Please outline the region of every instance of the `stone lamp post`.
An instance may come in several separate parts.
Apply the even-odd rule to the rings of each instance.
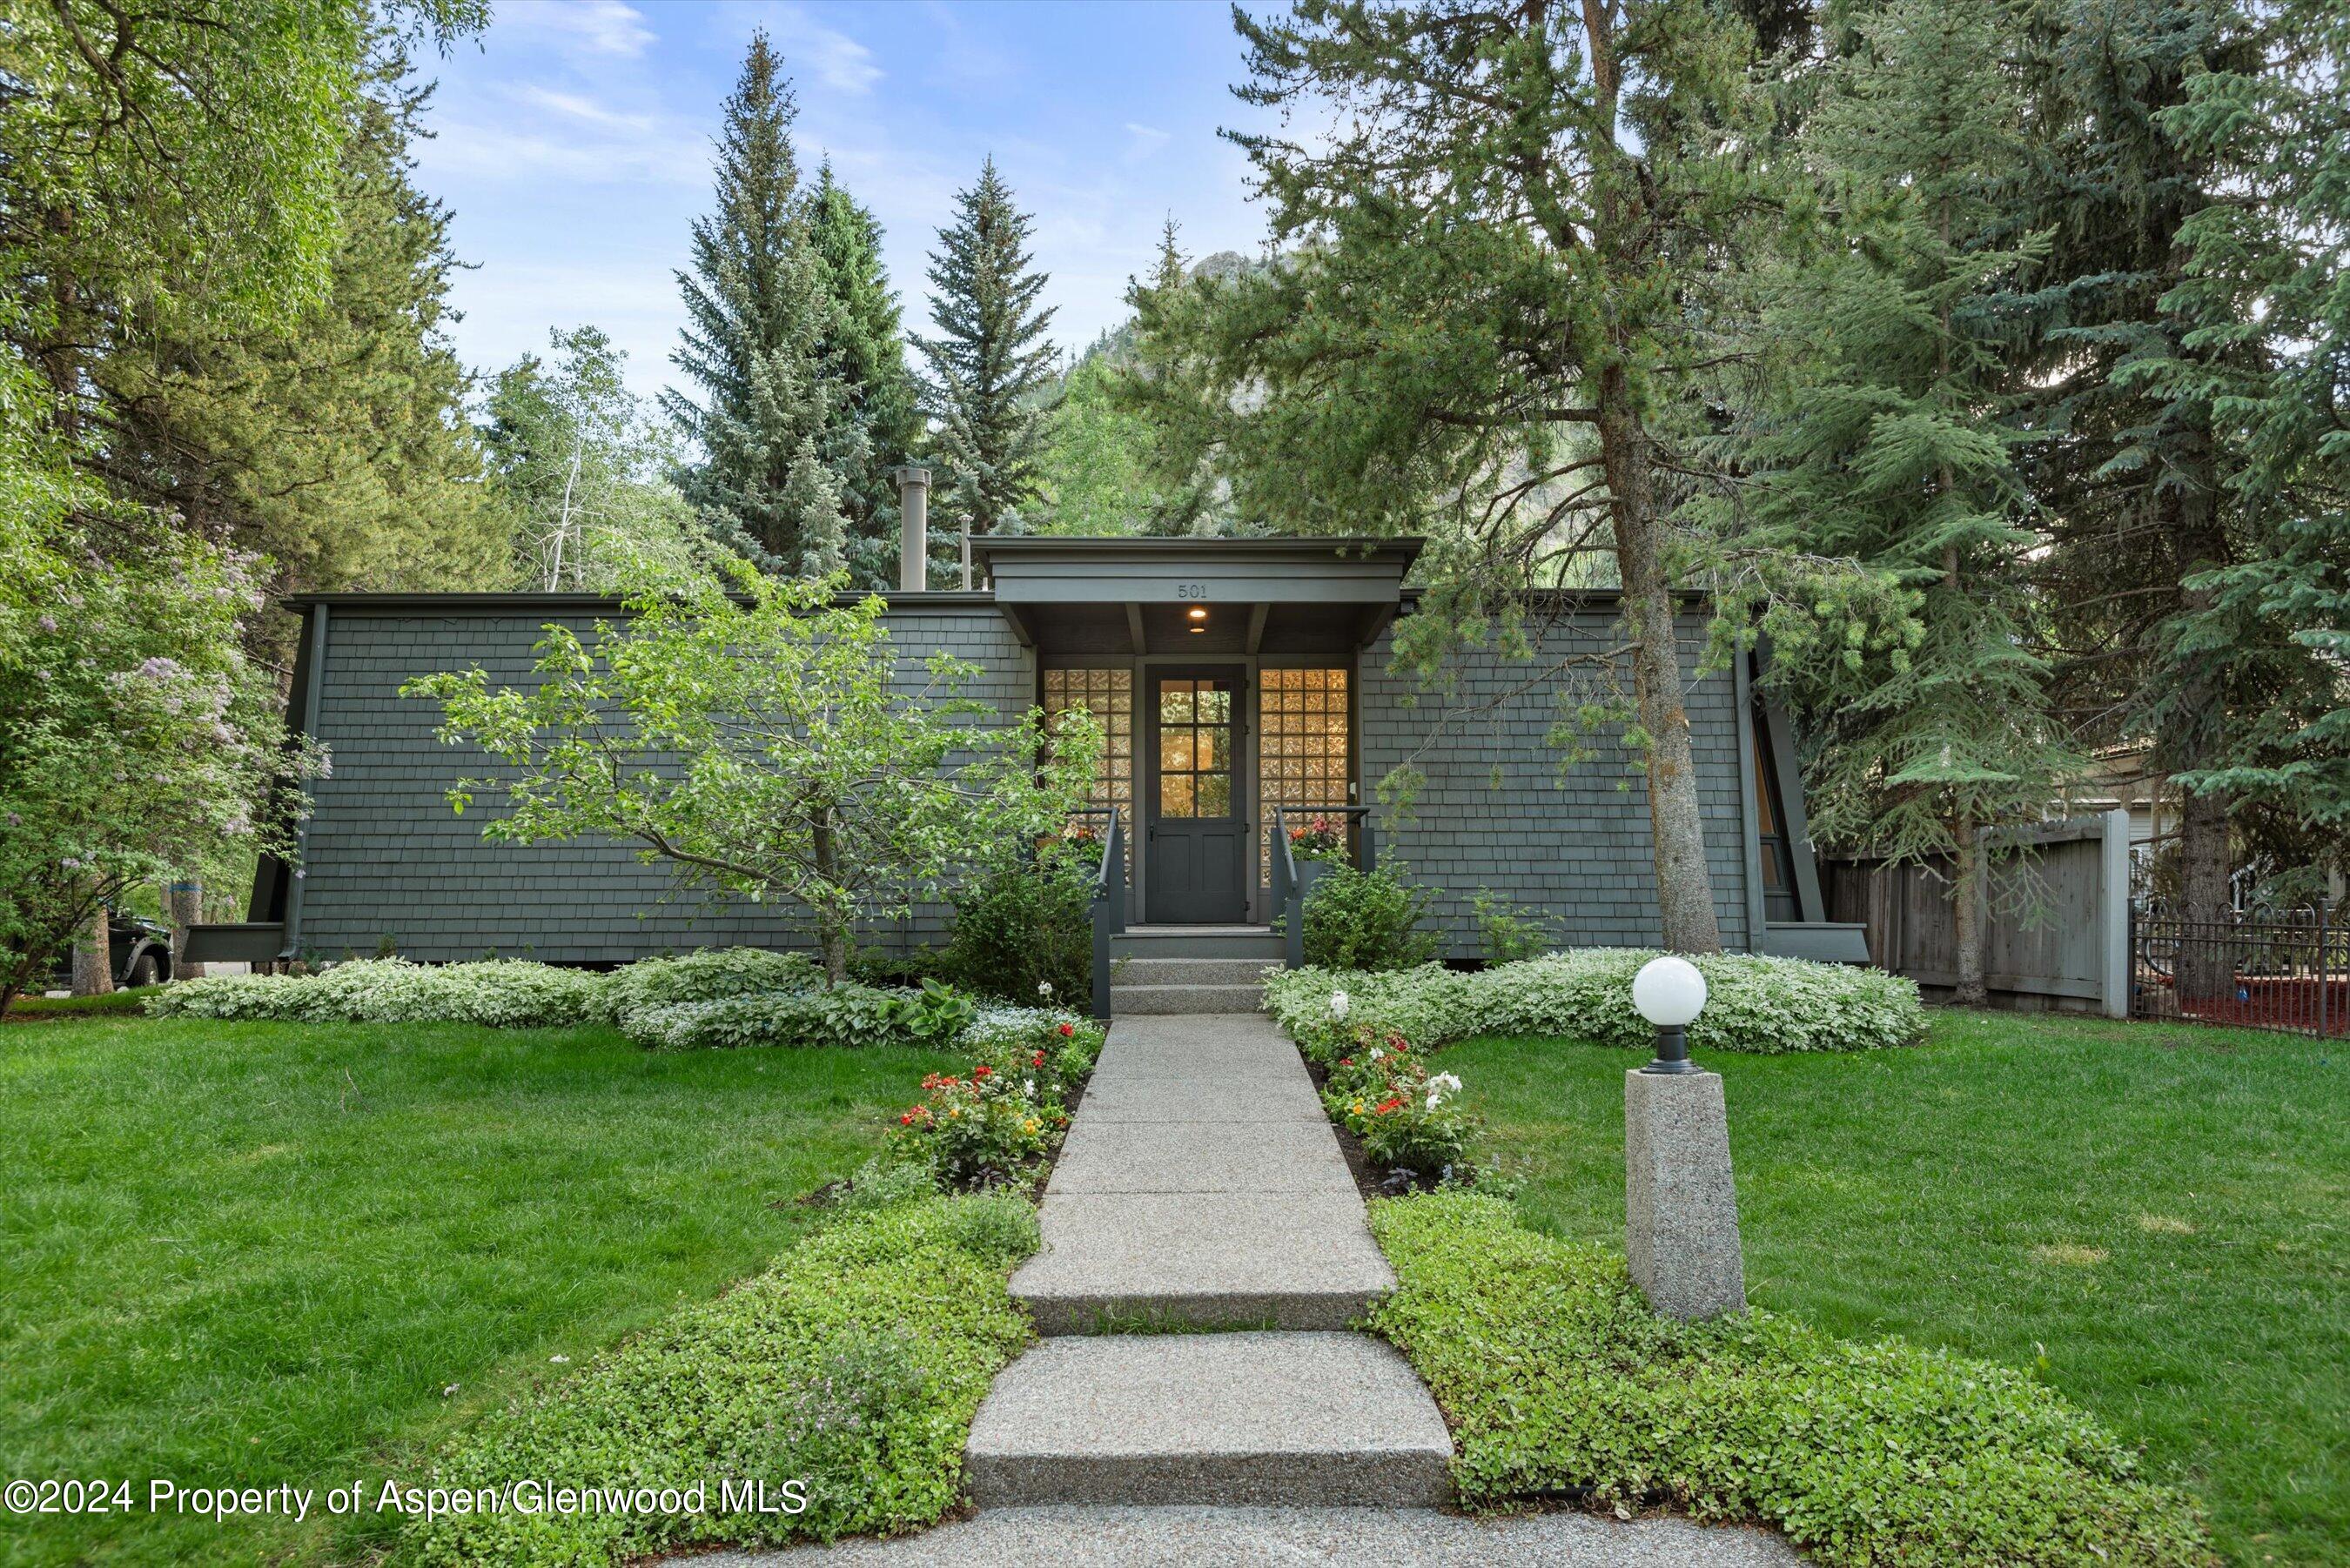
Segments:
[[[1632,1276],[1658,1313],[1683,1319],[1707,1318],[1744,1310],[1742,1263],[1721,1078],[1690,1061],[1685,1030],[1702,1010],[1707,993],[1703,974],[1685,960],[1667,955],[1645,965],[1632,983],[1634,1006],[1658,1030],[1657,1056],[1645,1067],[1626,1074],[1627,1255]]]

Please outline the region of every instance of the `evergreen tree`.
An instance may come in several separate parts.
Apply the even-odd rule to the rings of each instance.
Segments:
[[[835,309],[819,352],[823,373],[839,388],[822,447],[839,481],[848,531],[847,564],[852,584],[879,587],[896,586],[899,520],[896,487],[889,470],[910,459],[922,435],[913,380],[907,369],[899,306],[880,260],[881,230],[878,221],[837,182],[828,162],[822,166],[809,202],[808,221],[825,286]]]
[[[2209,618],[2221,626],[2249,623],[2282,639],[2297,655],[2262,692],[2211,762],[2182,779],[2192,790],[2258,796],[2321,832],[2324,856],[2339,869],[2350,857],[2350,119],[2343,95],[2350,75],[2350,13],[2334,0],[2283,0],[2241,15],[2250,47],[2189,77],[2185,101],[2161,113],[2161,128],[2210,166],[2212,184],[2229,197],[2198,208],[2179,228],[2189,263],[2163,306],[2180,329],[2178,350],[2143,371],[2149,387],[2209,406],[2225,442],[2243,454],[2229,481],[2229,500],[2246,515],[2253,546],[2241,558],[2187,580],[2189,590],[2210,595]],[[2206,639],[2191,626],[2180,640],[2189,650]]]
[[[1212,363],[1217,387],[1176,430],[1212,449],[1242,518],[1295,532],[1446,534],[1516,581],[1553,579],[1575,559],[1604,555],[1621,586],[1628,654],[1593,677],[1631,690],[1573,710],[1626,719],[1624,735],[1643,755],[1662,939],[1677,951],[1714,952],[1722,945],[1696,780],[1673,583],[1690,373],[1713,355],[1707,296],[1727,234],[1757,196],[1748,171],[1768,106],[1749,87],[1753,33],[1725,7],[1566,4],[1495,8],[1478,0],[1430,0],[1396,9],[1360,0],[1302,0],[1276,18],[1237,17],[1252,59],[1246,101],[1331,121],[1326,138],[1239,133],[1270,209],[1279,263],[1252,275],[1200,280],[1169,320]],[[1486,618],[1473,604],[1454,623],[1471,635]],[[1390,799],[1411,788],[1409,776],[1382,781]]]
[[[931,371],[924,390],[926,410],[936,423],[936,452],[947,469],[941,500],[947,519],[966,523],[974,534],[1010,531],[1037,495],[1045,394],[1053,380],[1055,350],[1045,336],[1055,311],[1036,306],[1047,278],[1033,269],[1025,246],[1033,222],[1019,211],[990,156],[974,185],[958,194],[956,222],[941,231],[929,273],[939,337],[915,338]]]
[[[494,587],[505,585],[508,521],[483,493],[481,450],[463,412],[469,379],[446,336],[448,285],[454,266],[446,209],[414,187],[411,147],[432,89],[406,84],[407,51],[385,33],[346,112],[347,129],[331,191],[340,223],[323,292],[312,304],[266,323],[215,331],[184,312],[150,337],[122,343],[90,368],[106,435],[98,463],[116,493],[176,514],[189,526],[272,559],[274,590]]]
[[[678,274],[689,318],[673,361],[705,395],[701,404],[675,389],[663,392],[663,406],[702,455],[681,473],[680,487],[713,536],[773,572],[819,576],[842,568],[847,552],[840,472],[863,472],[868,461],[861,429],[839,417],[846,390],[824,373],[823,350],[836,314],[802,197],[790,130],[797,109],[779,59],[763,31],[754,34],[720,133],[715,211],[692,225],[691,272]]]
[[[2002,301],[2042,242],[1996,243],[2006,219],[1998,187],[2022,156],[2020,106],[2004,73],[1999,0],[1897,0],[1859,26],[1857,51],[1838,64],[1804,139],[1806,155],[1845,222],[1834,243],[1780,273],[1763,333],[1794,360],[1781,400],[1752,441],[1753,546],[1855,561],[1898,582],[1911,600],[1897,636],[1841,618],[1835,601],[1779,603],[1766,618],[1773,641],[1773,678],[1802,701],[1814,753],[1810,797],[1814,834],[1906,857],[1950,856],[1956,864],[1959,1001],[1984,1001],[1978,828],[2043,808],[2074,763],[2052,716],[2025,566],[2036,544],[2018,463],[2019,433],[2008,421],[2013,333]]]

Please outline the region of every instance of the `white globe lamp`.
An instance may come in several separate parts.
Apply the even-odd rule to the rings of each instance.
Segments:
[[[1635,1009],[1658,1030],[1656,1057],[1640,1071],[1659,1075],[1691,1074],[1700,1071],[1688,1055],[1686,1028],[1701,1012],[1708,996],[1703,973],[1685,959],[1669,955],[1649,961],[1638,972],[1631,987]]]

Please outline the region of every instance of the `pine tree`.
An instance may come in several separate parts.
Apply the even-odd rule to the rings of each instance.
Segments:
[[[957,221],[942,231],[929,272],[939,337],[915,338],[931,371],[924,391],[926,410],[937,423],[936,447],[947,469],[941,510],[979,535],[1017,527],[1022,508],[1037,498],[1045,394],[1053,380],[1055,350],[1045,336],[1055,311],[1036,307],[1047,278],[1033,269],[1025,244],[1034,225],[1019,210],[990,156],[972,187],[959,193]]]
[[[839,569],[847,554],[840,472],[862,472],[868,462],[861,430],[837,418],[844,389],[825,374],[821,356],[835,314],[801,193],[791,129],[796,111],[791,87],[764,31],[754,34],[720,133],[715,211],[692,225],[691,273],[678,274],[689,319],[673,361],[706,395],[701,404],[674,389],[663,392],[662,405],[702,455],[681,474],[680,487],[712,535],[775,573],[812,576]]]
[[[1949,856],[1956,864],[1959,1001],[1984,1000],[1978,829],[2043,806],[2073,760],[2053,719],[2024,568],[2036,543],[2018,463],[2020,434],[2008,421],[2010,329],[2000,306],[2015,275],[2041,249],[2035,237],[1998,244],[2005,215],[1995,187],[2021,157],[2019,106],[2004,74],[1997,0],[1898,0],[1860,26],[1857,52],[1839,64],[1804,140],[1822,187],[1842,209],[1845,232],[1778,275],[1763,333],[1794,361],[1787,387],[1752,443],[1753,545],[1797,555],[1854,559],[1907,589],[1913,607],[1897,637],[1841,618],[1833,600],[1773,607],[1773,677],[1804,701],[1814,747],[1811,826],[1816,835],[1908,857]]]
[[[446,210],[412,183],[411,150],[432,89],[409,83],[406,49],[389,32],[378,34],[368,67],[345,109],[346,130],[331,191],[340,223],[323,291],[316,302],[265,324],[203,331],[201,315],[175,314],[180,328],[120,345],[90,369],[107,432],[99,464],[116,493],[175,514],[190,527],[272,558],[275,591],[366,588],[482,588],[505,586],[508,526],[481,485],[482,452],[463,409],[472,383],[447,337],[449,281],[455,267]]]
[[[921,436],[914,382],[907,368],[899,306],[880,260],[881,229],[876,218],[837,182],[828,162],[822,166],[808,204],[808,225],[834,313],[819,353],[824,374],[840,389],[821,448],[840,483],[848,534],[848,565],[852,583],[878,587],[896,586],[899,511],[891,468],[910,459]]]

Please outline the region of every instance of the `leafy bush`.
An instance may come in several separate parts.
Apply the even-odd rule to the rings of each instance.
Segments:
[[[409,1521],[402,1544],[428,1563],[619,1563],[695,1542],[759,1544],[904,1531],[934,1522],[959,1501],[962,1455],[971,1421],[994,1375],[1029,1342],[1032,1329],[1006,1290],[1007,1269],[1035,1246],[1035,1217],[1013,1215],[1003,1199],[933,1198],[848,1217],[800,1244],[764,1273],[715,1301],[686,1308],[568,1377],[487,1417],[447,1449],[427,1476],[401,1478],[403,1485],[488,1489],[528,1480],[630,1489],[707,1485],[706,1513],[477,1513]],[[791,1480],[806,1480],[808,1507],[797,1516],[722,1506],[720,1480],[765,1483],[772,1501]]]
[[[1403,1034],[1422,1050],[1481,1034],[1560,1035],[1644,1051],[1653,1044],[1654,1031],[1631,1006],[1630,984],[1639,967],[1659,954],[1648,950],[1579,949],[1470,974],[1430,965],[1397,972],[1274,971],[1267,976],[1266,1007],[1292,1037],[1311,1049],[1351,1040],[1354,1023]],[[1762,956],[1717,955],[1693,960],[1707,979],[1710,1000],[1689,1031],[1691,1048],[1760,1053],[1865,1050],[1912,1044],[1922,1034],[1925,1020],[1915,982],[1877,970]],[[1339,992],[1348,998],[1347,1019],[1337,1017],[1330,1003]]]
[[[314,974],[208,977],[170,984],[153,994],[147,1006],[151,1016],[304,1022],[406,1023],[445,1022],[508,1028],[570,1026],[597,1018],[603,975],[524,961],[494,961],[434,966],[390,959],[346,961]]]
[[[846,983],[827,989],[753,994],[650,1008],[630,1014],[625,1027],[630,1040],[654,1050],[763,1047],[860,1047],[913,1043],[897,1025],[911,994]]]
[[[921,1081],[922,1097],[899,1115],[891,1149],[902,1160],[922,1166],[941,1186],[963,1189],[1015,1184],[1052,1149],[1070,1120],[1069,1104],[1098,1053],[1103,1033],[1097,1025],[1066,1020],[1016,1028],[999,1016],[983,1035],[971,1067],[961,1073],[930,1075]]]
[[[1433,890],[1408,885],[1387,869],[1366,871],[1338,864],[1324,874],[1308,891],[1304,901],[1304,949],[1309,966],[1373,971],[1403,969],[1432,961],[1438,950],[1437,934],[1419,929],[1420,921],[1434,896]]]
[[[1551,946],[1546,918],[1537,908],[1520,906],[1481,887],[1472,902],[1472,917],[1480,936],[1481,955],[1491,967],[1522,961],[1540,955]]]
[[[1490,1198],[1442,1192],[1374,1203],[1371,1226],[1399,1275],[1398,1290],[1371,1312],[1372,1327],[1399,1345],[1443,1407],[1457,1444],[1453,1476],[1464,1504],[1489,1509],[1531,1492],[1586,1488],[1598,1506],[1669,1502],[1702,1520],[1762,1519],[1828,1564],[2189,1564],[2209,1560],[2197,1517],[2180,1497],[2137,1479],[2133,1454],[2097,1423],[2017,1370],[1900,1343],[1851,1344],[1760,1310],[1698,1325],[1655,1316],[1631,1283],[1622,1258],[1595,1247],[1536,1234],[1517,1223],[1508,1205]]]
[[[1065,854],[1053,854],[1034,864],[1003,861],[956,892],[954,929],[941,968],[963,990],[1020,1002],[1032,1002],[1044,993],[1065,1000],[1089,994],[1092,960],[1091,866]],[[1050,993],[1039,992],[1039,984],[1051,986]]]
[[[1354,1046],[1333,1058],[1322,1097],[1327,1114],[1361,1139],[1366,1154],[1376,1168],[1402,1172],[1427,1180],[1458,1179],[1468,1174],[1468,1158],[1480,1125],[1459,1103],[1460,1078],[1449,1073],[1431,1074],[1423,1059],[1399,1033],[1378,1037],[1366,1032]]]
[[[651,1008],[750,994],[807,990],[820,983],[823,976],[810,955],[748,948],[704,950],[677,956],[636,961],[602,977],[596,1012],[606,1022],[623,1024],[631,1014]]]

